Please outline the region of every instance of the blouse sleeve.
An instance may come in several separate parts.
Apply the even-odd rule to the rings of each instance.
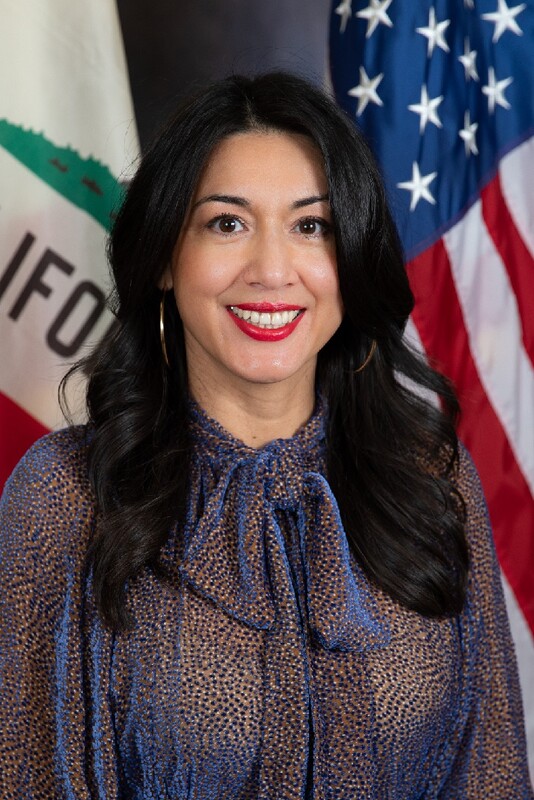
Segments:
[[[462,449],[460,466],[459,487],[466,504],[467,516],[467,532],[471,562],[467,602],[461,621],[461,643],[463,654],[463,699],[455,734],[447,744],[442,761],[443,772],[438,797],[442,800],[530,800],[534,797],[528,773],[523,712],[513,643],[510,634],[501,581],[485,501],[477,472],[467,452]]]
[[[52,434],[39,441],[21,461],[7,484],[0,505],[0,731],[0,796],[6,800],[23,797],[27,800],[116,797],[109,780],[105,795],[97,789],[94,758],[87,723],[91,713],[87,700],[86,657],[84,639],[88,609],[84,589],[86,552],[93,521],[93,503],[85,474],[83,428]],[[113,760],[108,752],[100,759],[104,767]]]

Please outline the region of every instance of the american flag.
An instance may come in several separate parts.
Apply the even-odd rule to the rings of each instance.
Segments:
[[[332,7],[330,31],[331,78],[337,101],[364,131],[380,163],[405,250],[416,306],[408,332],[454,381],[463,409],[459,432],[477,464],[487,498],[518,657],[525,707],[531,772],[534,776],[534,179],[534,1],[491,0],[336,0]]]

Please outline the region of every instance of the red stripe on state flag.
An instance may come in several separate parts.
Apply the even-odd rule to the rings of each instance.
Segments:
[[[458,432],[473,457],[480,475],[488,503],[499,561],[531,630],[534,635],[534,601],[531,589],[534,570],[534,502],[528,485],[517,463],[502,425],[486,395],[470,350],[469,340],[445,247],[440,239],[436,244],[411,261],[407,268],[416,301],[413,318],[426,351],[441,370],[453,380],[462,406],[462,416]]]
[[[2,443],[0,458],[0,493],[6,481],[17,463],[31,445],[43,435],[49,432],[49,430],[10,399],[4,394],[0,392],[0,439]]]
[[[515,295],[521,322],[523,343],[532,363],[534,364],[534,260],[519,232],[504,198],[499,173],[481,192],[482,213],[489,233],[504,264]]]

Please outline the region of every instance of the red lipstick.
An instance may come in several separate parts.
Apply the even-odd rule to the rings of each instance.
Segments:
[[[227,310],[231,318],[240,330],[251,338],[258,341],[271,342],[276,342],[284,339],[290,335],[295,329],[304,315],[305,309],[299,306],[281,303],[243,303],[233,307],[245,311],[255,311],[259,313],[271,313],[287,311],[300,311],[297,317],[290,322],[280,327],[271,329],[261,327],[239,317],[227,306]]]

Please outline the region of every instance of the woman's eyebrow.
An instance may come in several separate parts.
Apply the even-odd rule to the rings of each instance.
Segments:
[[[201,198],[191,207],[194,209],[200,205],[209,202],[219,202],[246,207],[250,207],[250,202],[244,198],[239,196],[215,194],[212,194]]]
[[[250,207],[250,202],[245,198],[239,196],[218,194],[212,194],[201,198],[193,205],[192,210],[196,209],[199,205],[211,202],[218,202],[245,207]],[[316,203],[329,201],[329,194],[322,195],[314,195],[297,200],[292,204],[291,208],[296,210]]]
[[[292,205],[292,209],[298,209],[316,203],[322,202],[329,201],[329,194],[323,194],[325,195],[307,197],[300,200],[295,201]]]

